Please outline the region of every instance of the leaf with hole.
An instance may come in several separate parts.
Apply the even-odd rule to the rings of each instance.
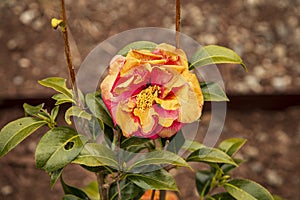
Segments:
[[[42,126],[47,124],[47,122],[36,118],[29,117],[25,117],[16,120],[9,123],[1,129],[0,134],[0,158],[11,150],[17,145]]]
[[[224,184],[224,187],[228,193],[232,196],[237,199],[248,200],[274,200],[271,194],[263,187],[257,183],[253,181],[245,179],[234,179]]]
[[[212,64],[223,64],[227,63],[234,64],[241,64],[246,71],[247,69],[246,65],[243,62],[239,55],[232,50],[225,47],[214,45],[207,45],[209,46],[205,46],[201,47],[192,57],[191,56],[189,69],[194,69],[192,68],[200,67]]]
[[[52,172],[60,169],[64,167],[76,158],[79,154],[83,148],[83,146],[86,142],[85,138],[77,133],[74,129],[67,127],[55,127],[47,132],[41,139],[37,146],[35,154],[36,160],[36,164],[37,168],[42,168],[48,172]]]
[[[157,45],[156,43],[148,41],[136,41],[138,42],[134,42],[129,44],[121,49],[118,53],[118,55],[126,56],[128,52],[132,49],[139,50],[146,50],[153,51]]]
[[[229,101],[229,100],[221,86],[218,83],[214,82],[210,82],[208,83],[200,83],[200,88],[201,86],[202,94],[205,102],[206,101],[213,101],[217,102],[224,101]]]

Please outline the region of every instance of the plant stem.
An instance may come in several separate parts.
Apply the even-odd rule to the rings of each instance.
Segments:
[[[107,200],[108,198],[107,194],[107,190],[104,186],[105,182],[104,183],[104,178],[105,178],[103,173],[99,172],[97,174],[96,172],[98,185],[99,188],[100,200]]]
[[[64,0],[61,0],[61,19],[62,19],[64,23],[64,27],[62,30],[63,38],[64,40],[65,54],[68,66],[69,75],[70,79],[71,86],[73,89],[74,93],[74,97],[77,103],[78,102],[79,104],[78,92],[76,83],[75,72],[74,67],[72,63],[72,59],[70,49],[68,34],[67,22],[66,15],[65,3]]]
[[[160,190],[160,195],[159,199],[161,200],[165,200],[166,198],[166,191],[164,190]]]
[[[176,0],[176,48],[179,48],[179,37],[180,31],[181,15],[181,0]]]
[[[151,200],[154,200],[156,190],[152,190],[151,196]]]

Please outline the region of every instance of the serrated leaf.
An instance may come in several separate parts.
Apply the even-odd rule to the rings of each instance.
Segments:
[[[7,153],[11,150],[17,145],[42,126],[47,124],[47,122],[42,120],[30,117],[24,117],[11,122],[6,125],[1,129],[0,134],[0,157],[4,156]]]
[[[126,56],[127,54],[131,49],[142,50],[142,49],[145,50],[153,51],[157,45],[156,43],[148,41],[136,41],[138,42],[134,42],[129,44],[123,48],[118,52],[118,55],[121,55]]]
[[[236,180],[232,180],[224,184],[224,187],[228,193],[237,199],[248,200],[274,200],[271,194],[263,187],[257,183],[250,180],[244,179],[234,179]]]
[[[70,119],[71,116],[75,116],[81,118],[89,120],[91,120],[92,116],[92,115],[88,113],[80,107],[78,106],[73,106],[69,108],[65,113],[65,120],[70,126],[72,123]]]
[[[127,177],[129,180],[138,186],[146,190],[150,189],[163,190],[169,190],[178,191],[178,189],[174,179],[172,175],[165,170],[163,169],[159,169],[161,170],[158,170],[146,173],[134,174],[128,174]]]
[[[149,152],[143,155],[136,159],[132,165],[127,169],[130,171],[140,170],[138,169],[145,166],[156,165],[170,165],[183,166],[191,168],[190,166],[184,159],[177,155],[171,152],[163,150],[159,150],[155,151]]]
[[[218,148],[226,153],[230,156],[231,156],[235,153],[246,143],[246,139],[238,138],[232,138],[225,140],[220,143],[218,147]]]
[[[198,193],[201,197],[204,197],[209,191],[211,182],[214,175],[214,174],[209,171],[198,171],[196,174],[196,186]]]
[[[56,105],[60,105],[66,103],[76,103],[73,98],[70,97],[64,94],[60,93],[54,95],[53,94],[52,99],[56,100],[55,106]]]
[[[87,143],[82,151],[73,162],[74,163],[91,167],[108,166],[117,169],[118,167],[118,163],[117,158],[115,154],[112,150],[105,146],[100,144],[94,143]]]
[[[73,97],[72,90],[68,89],[66,85],[66,79],[65,79],[58,77],[51,77],[38,81],[39,83],[40,84],[46,87],[48,87],[54,89],[54,90],[63,94],[72,99]]]
[[[203,147],[199,149],[190,154],[186,160],[186,161],[191,162],[191,161],[198,162],[219,163],[223,163],[230,164],[236,166],[237,166],[233,159],[224,152],[218,149],[214,148],[207,147]]]
[[[65,194],[68,195],[73,195],[72,200],[77,198],[75,198],[75,197],[79,198],[83,200],[89,200],[89,198],[85,192],[80,189],[73,186],[71,186],[65,183],[62,177],[62,175],[60,179],[61,181],[62,187],[63,189]]]
[[[97,94],[90,93],[86,95],[86,103],[90,110],[96,118],[97,118],[102,121],[109,126],[113,128],[114,126],[113,122],[109,113],[107,110],[105,105],[101,98],[101,97],[95,95]]]
[[[42,168],[48,172],[52,172],[62,168],[68,164],[77,157],[83,148],[84,143],[85,144],[86,140],[73,129],[68,127],[55,127],[46,133],[41,139],[37,146],[35,155],[36,159],[36,164],[37,168]]]
[[[200,67],[212,64],[226,64],[224,63],[238,64],[242,65],[245,70],[247,70],[247,68],[238,54],[233,51],[232,50],[225,47],[214,45],[207,45],[209,46],[205,46],[201,47],[192,57],[191,56],[189,69],[192,69],[196,67]]]
[[[200,83],[200,88],[201,86],[202,94],[205,102],[206,101],[213,101],[217,102],[224,101],[229,101],[229,100],[226,94],[220,85],[215,82],[211,82],[209,83]]]

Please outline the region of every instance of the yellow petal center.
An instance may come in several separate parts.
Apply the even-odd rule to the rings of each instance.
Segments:
[[[159,86],[155,85],[154,86],[150,86],[147,88],[143,90],[137,95],[136,100],[136,107],[140,110],[144,111],[148,108],[152,107],[153,104],[155,100],[158,96],[161,91]]]

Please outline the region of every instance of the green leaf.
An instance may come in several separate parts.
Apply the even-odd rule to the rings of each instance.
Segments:
[[[74,197],[77,197],[81,199],[88,200],[89,200],[89,198],[85,192],[80,189],[69,185],[65,183],[61,175],[61,181],[62,187],[63,189],[65,194],[68,195],[73,195],[76,196],[71,198],[72,200],[77,198]]]
[[[63,200],[82,200],[82,198],[80,198],[74,195],[68,194],[66,195],[64,195],[62,199]]]
[[[86,195],[87,194],[90,199],[94,200],[98,199],[96,200],[100,199],[99,188],[98,190],[98,185],[97,181],[93,181],[87,185],[83,188],[82,189],[83,193],[84,191]]]
[[[135,147],[139,147],[144,144],[148,143],[150,140],[151,142],[151,140],[147,138],[131,137],[130,138],[126,138],[122,141],[121,146],[122,149],[129,149]]]
[[[189,140],[186,140],[182,147],[182,148],[191,152],[193,152],[204,147],[204,145],[198,142]]]
[[[155,151],[149,152],[143,155],[138,158],[134,162],[128,169],[129,171],[133,171],[138,170],[142,167],[146,167],[152,165],[170,165],[183,166],[191,168],[190,166],[184,159],[177,155],[171,152],[163,150],[159,150]]]
[[[100,144],[94,143],[87,143],[82,151],[78,156],[73,162],[74,163],[91,167],[107,166],[112,167],[116,169],[118,168],[118,163],[117,158],[115,154],[112,150],[105,146]]]
[[[87,140],[77,133],[74,129],[67,127],[55,127],[46,133],[41,139],[36,149],[35,158],[36,156],[36,164],[37,168],[42,168],[48,172],[52,172],[62,168],[68,164],[76,158],[83,148],[83,146],[86,141]]]
[[[120,185],[121,195],[122,199],[131,200],[135,200],[142,196],[144,192],[144,190],[133,183],[126,180],[122,180],[121,182],[120,180]],[[110,200],[118,200],[118,194],[119,194],[116,183],[113,183],[110,188],[109,193]]]
[[[56,105],[60,105],[66,103],[76,103],[74,99],[64,94],[59,93],[54,95],[53,94],[52,99],[56,100],[55,106]]]
[[[196,187],[198,192],[201,197],[204,197],[209,191],[211,182],[214,175],[212,172],[208,171],[198,171],[196,174]]]
[[[191,162],[189,161],[199,162],[218,163],[224,163],[233,165],[237,166],[237,165],[232,158],[222,151],[218,149],[214,148],[207,147],[203,147],[199,149],[190,154],[186,160],[186,161]]]
[[[68,89],[66,85],[66,79],[65,79],[58,77],[51,77],[38,81],[39,83],[40,84],[46,87],[52,88],[53,89],[58,92],[63,94],[68,97],[72,99],[73,97],[72,90]]]
[[[113,122],[108,111],[107,110],[105,105],[100,96],[96,96],[96,94],[92,93],[90,93],[86,95],[86,103],[90,110],[93,114],[96,117],[100,120],[102,121],[109,126],[113,128],[114,126]]]
[[[169,141],[170,141],[167,147],[167,150],[176,154],[178,154],[179,151],[182,147],[185,142],[185,139],[183,134],[181,130],[173,136]]]
[[[59,106],[55,106],[51,111],[51,121],[55,122],[56,119],[58,115],[59,111]]]
[[[31,116],[38,117],[38,114],[44,114],[42,115],[46,114],[41,111],[44,105],[45,104],[40,104],[36,106],[33,106],[26,103],[24,103],[23,106],[24,111],[26,116]],[[47,117],[46,115],[45,117]]]
[[[230,156],[231,156],[235,153],[246,143],[246,139],[238,138],[232,138],[225,140],[220,143],[218,147],[218,148],[226,153]]]
[[[146,173],[136,174],[128,174],[127,177],[129,180],[138,186],[146,190],[150,189],[163,190],[169,190],[178,191],[178,189],[174,179],[172,175],[165,170],[163,169],[159,169],[161,170],[158,170]]]
[[[92,116],[92,115],[88,113],[80,107],[78,106],[73,106],[71,107],[66,111],[65,116],[65,120],[70,126],[72,123],[70,119],[71,116],[75,116],[81,118],[89,120],[91,120]]]
[[[96,140],[98,136],[99,136],[101,132],[101,127],[103,130],[103,127],[105,127],[103,123],[101,125],[101,121],[94,117],[92,117],[92,118],[88,123],[89,130],[92,136],[93,140]]]
[[[239,167],[234,165],[228,164],[223,164],[221,167],[221,168],[224,173],[228,173],[229,172],[237,167]],[[244,162],[244,160],[235,158],[232,158],[237,165],[239,165]]]
[[[145,50],[153,51],[157,45],[158,44],[148,41],[136,41],[138,42],[134,42],[129,44],[123,48],[118,52],[118,55],[126,56],[127,54],[131,49],[142,50],[142,49]]]
[[[42,126],[47,124],[47,122],[35,118],[29,117],[25,117],[16,120],[9,123],[1,129],[0,134],[0,157],[4,156],[7,153],[26,138]]]
[[[236,199],[232,197],[229,193],[227,193],[223,192],[225,193],[219,193],[214,195],[207,199],[210,200],[236,200]]]
[[[233,51],[232,50],[225,47],[214,45],[207,45],[209,46],[204,46],[199,49],[191,58],[190,60],[191,66],[190,64],[189,69],[192,69],[196,67],[200,67],[212,64],[222,64],[226,63],[237,64],[241,64],[246,71],[248,69],[247,68],[238,54]]]
[[[213,101],[217,102],[224,101],[229,101],[228,96],[227,98],[226,94],[220,85],[214,82],[209,82],[211,83],[200,83],[200,85],[202,92],[204,100],[205,101]]]
[[[250,180],[242,179],[236,179],[228,182],[224,184],[224,188],[225,188],[227,192],[235,198],[239,200],[274,200],[271,194],[263,187],[257,183]]]
[[[53,187],[62,174],[63,170],[63,168],[52,172],[50,172],[50,184],[51,188]]]

